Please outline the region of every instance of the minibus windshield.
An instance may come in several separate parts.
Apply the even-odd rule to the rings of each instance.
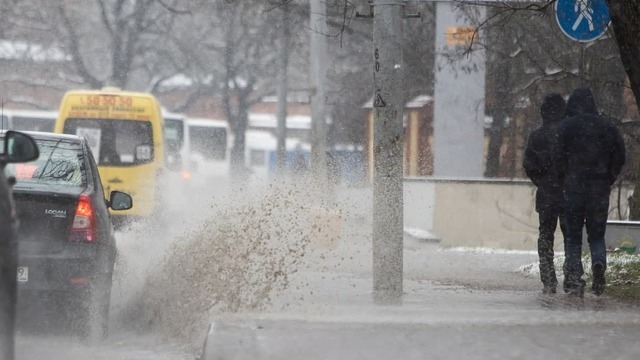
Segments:
[[[153,150],[153,139],[151,122],[145,121],[119,120],[110,119],[66,119],[63,132],[85,137],[99,165],[112,166],[128,166],[144,164],[152,161],[154,157]]]

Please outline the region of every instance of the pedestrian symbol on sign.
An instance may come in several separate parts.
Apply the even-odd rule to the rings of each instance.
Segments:
[[[608,26],[610,19],[607,5],[605,0],[557,0],[556,5],[556,19],[561,30],[571,39],[582,42],[587,42],[595,40],[599,37],[604,34]]]
[[[576,31],[583,20],[587,21],[590,32],[594,30],[593,17],[593,13],[594,11],[586,1],[580,0],[575,0],[575,7],[574,5],[575,12],[579,14],[573,26],[572,25],[572,30]]]

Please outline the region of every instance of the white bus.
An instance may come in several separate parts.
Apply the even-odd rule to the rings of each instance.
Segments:
[[[179,138],[182,132],[182,140],[179,152],[182,160],[182,179],[196,188],[200,188],[218,180],[228,178],[230,166],[230,154],[234,139],[227,122],[223,120],[204,118],[184,118],[182,130],[177,116],[171,117],[168,113],[165,117],[165,138]],[[277,139],[271,131],[248,129],[245,133],[245,165],[250,171],[249,178],[250,182],[260,182],[267,181],[276,173]],[[310,145],[296,139],[288,138],[286,144],[286,165],[289,172],[300,170],[309,163]]]
[[[246,130],[245,163],[251,172],[251,176],[256,180],[261,181],[267,181],[275,175],[277,166],[277,138],[272,132],[264,130]],[[308,168],[310,153],[310,145],[294,138],[288,138],[286,141],[285,166],[288,173],[303,172]]]
[[[57,111],[35,110],[2,109],[0,116],[0,121],[1,129],[6,130],[30,131],[53,132],[55,123],[58,113]]]
[[[202,118],[187,118],[185,130],[185,153],[188,154],[189,162],[188,168],[202,176],[211,177],[227,177],[229,168],[229,154],[231,139],[227,122],[222,120]]]

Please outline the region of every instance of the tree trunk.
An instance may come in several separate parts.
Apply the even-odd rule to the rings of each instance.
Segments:
[[[495,66],[494,72],[495,80],[495,87],[494,91],[496,92],[494,103],[491,112],[493,117],[493,121],[489,130],[489,141],[487,153],[485,172],[485,177],[493,178],[499,175],[501,164],[501,151],[503,142],[504,126],[507,118],[511,109],[511,104],[509,90],[511,87],[510,69],[512,62],[507,59],[500,59]]]
[[[485,177],[492,178],[498,176],[500,168],[500,158],[503,139],[503,129],[505,121],[505,116],[503,111],[499,110],[494,112],[493,117],[493,121],[489,130],[489,142],[487,152],[486,166],[485,173]]]
[[[286,154],[286,140],[287,136],[286,125],[287,112],[288,74],[289,52],[290,33],[289,24],[289,9],[287,5],[283,5],[281,11],[280,24],[281,28],[280,31],[281,41],[277,65],[278,65],[278,81],[277,94],[278,98],[277,113],[277,175],[281,178],[285,176]]]
[[[234,142],[230,154],[230,177],[235,182],[239,182],[247,177],[247,168],[245,164],[246,130],[248,125],[249,105],[248,98],[252,91],[252,85],[248,85],[248,88],[243,88],[236,92],[236,112],[229,106],[227,113],[227,117],[232,128],[234,136]]]
[[[311,151],[310,162],[313,179],[318,189],[319,198],[323,206],[329,206],[335,190],[329,182],[327,170],[327,137],[326,114],[326,72],[327,46],[326,3],[321,0],[310,0],[310,26],[311,30],[310,37],[310,85],[314,92],[311,98],[311,110],[312,118],[310,135]]]
[[[610,13],[612,26],[622,62],[626,73],[629,79],[636,103],[640,105],[640,62],[637,60],[640,59],[640,26],[640,2],[624,0],[607,0]],[[640,220],[640,174],[637,174],[635,188],[639,191],[635,191],[630,202],[630,220]]]

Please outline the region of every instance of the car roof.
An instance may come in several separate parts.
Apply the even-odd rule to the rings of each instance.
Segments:
[[[18,131],[18,132],[26,134],[36,139],[47,140],[65,140],[79,142],[85,142],[84,138],[76,135],[70,134],[63,134],[47,132],[29,131]],[[0,131],[0,136],[4,137],[6,130]],[[8,130],[9,131],[16,131],[14,130]]]

